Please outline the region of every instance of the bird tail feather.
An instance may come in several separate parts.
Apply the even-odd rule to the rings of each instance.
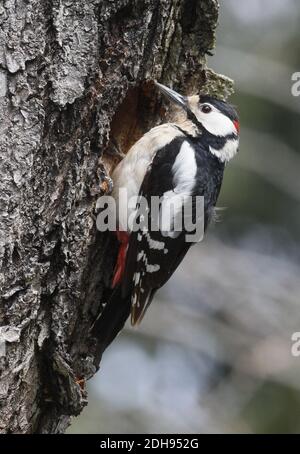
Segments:
[[[92,329],[96,336],[101,338],[101,347],[102,353],[115,338],[124,326],[126,321],[130,314],[131,301],[130,297],[123,297],[121,287],[119,284],[111,293],[103,310],[98,318],[95,322]]]

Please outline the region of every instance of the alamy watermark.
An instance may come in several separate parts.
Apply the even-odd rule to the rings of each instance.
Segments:
[[[107,231],[115,231],[121,226],[121,230],[135,232],[140,230],[154,232],[160,231],[163,236],[176,237],[182,232],[185,232],[185,242],[198,242],[202,240],[204,235],[204,197],[178,194],[173,191],[169,191],[161,197],[157,196],[152,196],[147,198],[143,196],[137,196],[129,197],[126,188],[119,189],[118,199],[118,203],[113,196],[103,196],[98,199],[96,208],[100,211],[97,217],[96,225],[98,230],[102,232]]]
[[[291,88],[291,92],[292,96],[296,97],[300,96],[300,72],[294,72],[291,77],[292,84]]]
[[[291,337],[292,344],[291,348],[291,352],[292,356],[297,357],[299,357],[300,355],[300,332],[294,332]]]

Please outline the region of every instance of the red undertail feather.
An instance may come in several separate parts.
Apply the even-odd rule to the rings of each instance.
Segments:
[[[117,230],[116,232],[117,238],[120,243],[119,251],[112,282],[112,288],[114,288],[121,282],[125,269],[126,255],[128,247],[129,235],[127,232]]]

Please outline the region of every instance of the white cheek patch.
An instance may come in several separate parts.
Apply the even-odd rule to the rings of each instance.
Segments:
[[[233,134],[237,134],[237,132],[234,123],[227,116],[223,114],[210,104],[206,103],[212,108],[211,112],[206,114],[201,111],[197,116],[197,118],[208,132],[214,135],[224,137]]]

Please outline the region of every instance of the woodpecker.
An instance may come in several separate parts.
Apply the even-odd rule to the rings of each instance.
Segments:
[[[160,223],[160,229],[153,231],[144,228],[136,231],[131,230],[127,220],[138,216],[136,206],[127,207],[120,198],[120,189],[126,189],[128,198],[144,196],[147,200],[157,195],[162,200],[160,216],[164,217],[165,201],[175,201],[174,219],[177,214],[177,208],[184,204],[185,196],[204,196],[204,232],[212,218],[221,187],[225,165],[237,154],[239,143],[239,118],[233,106],[219,99],[206,95],[183,96],[172,89],[156,82],[157,87],[161,93],[180,108],[181,115],[177,122],[163,124],[153,128],[134,144],[124,158],[117,166],[112,175],[113,185],[113,193],[117,206],[117,214],[126,208],[126,213],[118,218],[117,237],[120,244],[119,252],[112,280],[112,298],[120,298],[130,305],[132,326],[141,321],[157,290],[165,284],[181,262],[192,243],[186,241],[185,230],[175,235],[164,231]],[[153,214],[149,208],[147,214],[149,221]]]

